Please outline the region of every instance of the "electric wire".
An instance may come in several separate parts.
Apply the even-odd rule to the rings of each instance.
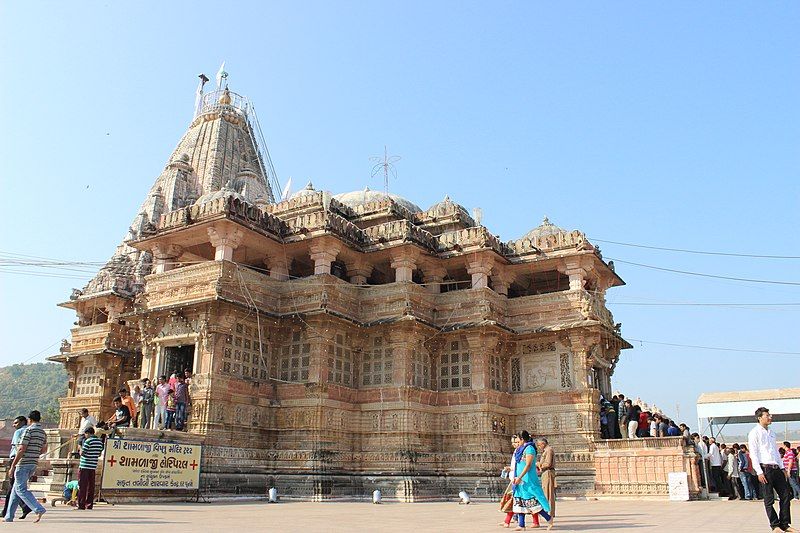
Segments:
[[[591,238],[590,241],[617,245],[631,247],[675,252],[706,255],[737,257],[753,258],[776,259],[800,259],[800,256],[770,255],[751,254],[726,252],[707,251],[662,247],[629,243]]]
[[[711,278],[745,282],[765,284],[785,285],[790,286],[800,286],[800,282],[768,280],[727,276],[704,273],[661,267],[613,258],[608,258],[616,263],[621,263],[655,270],[688,275]]]
[[[745,349],[722,347],[695,345],[644,340],[632,338],[627,338],[628,341],[637,342],[644,344],[649,344],[676,347],[697,349],[732,352],[745,353],[754,353],[778,355],[800,355],[800,352],[779,351],[752,349]]]

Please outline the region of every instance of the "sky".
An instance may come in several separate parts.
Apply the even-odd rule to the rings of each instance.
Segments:
[[[109,258],[191,119],[198,73],[213,77],[224,60],[231,90],[248,96],[255,104],[279,178],[300,189],[307,181],[335,193],[383,186],[368,158],[384,153],[400,156],[389,189],[426,208],[448,195],[469,209],[481,207],[485,225],[504,240],[517,239],[546,217],[563,228],[583,230],[628,284],[608,291],[609,306],[634,348],[623,353],[613,378],[614,388],[660,406],[667,414],[696,426],[695,402],[701,392],[800,386],[800,350],[795,329],[800,317],[800,229],[798,172],[800,161],[800,4],[793,2],[613,2],[163,2],[4,2],[0,2],[0,98],[1,260],[31,256],[71,261],[104,261]],[[12,267],[0,266],[0,365],[40,361],[56,352],[76,317],[57,305],[90,277],[80,272],[56,270],[47,278],[35,267]],[[795,257],[786,259],[684,253],[614,244],[606,241],[696,251]],[[771,282],[737,281],[669,272],[638,265]],[[657,343],[736,349],[727,351],[669,346]]]

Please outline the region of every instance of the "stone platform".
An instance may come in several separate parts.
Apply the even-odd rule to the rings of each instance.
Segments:
[[[36,527],[37,531],[81,531],[144,527],[150,529],[168,526],[170,533],[202,531],[242,530],[279,532],[310,531],[340,532],[365,531],[398,532],[440,532],[445,531],[474,532],[509,531],[497,526],[503,517],[495,504],[479,503],[466,506],[455,503],[388,504],[374,505],[363,503],[282,503],[273,505],[260,501],[217,501],[207,504],[200,503],[97,506],[93,511],[73,511],[66,506],[48,507],[48,512]],[[555,531],[605,532],[708,531],[750,533],[769,531],[763,506],[760,502],[720,501],[664,502],[624,501],[573,501],[558,502],[558,514]],[[23,524],[7,528],[27,527]]]

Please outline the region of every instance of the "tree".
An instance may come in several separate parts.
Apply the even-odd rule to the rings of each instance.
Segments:
[[[0,418],[10,418],[20,415],[26,416],[30,411],[35,409],[40,411],[42,415],[42,421],[46,423],[57,423],[59,419],[59,407],[58,398],[65,396],[67,392],[68,376],[63,365],[55,363],[38,363],[26,365],[19,364],[0,368]]]

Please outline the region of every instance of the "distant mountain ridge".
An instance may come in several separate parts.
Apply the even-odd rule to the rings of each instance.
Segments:
[[[43,422],[57,423],[59,419],[58,415],[59,407],[58,398],[65,396],[67,392],[68,382],[67,372],[62,364],[54,363],[37,363],[26,365],[18,364],[0,368],[0,419],[11,418],[20,415],[26,415],[33,409],[39,410],[42,414]]]

